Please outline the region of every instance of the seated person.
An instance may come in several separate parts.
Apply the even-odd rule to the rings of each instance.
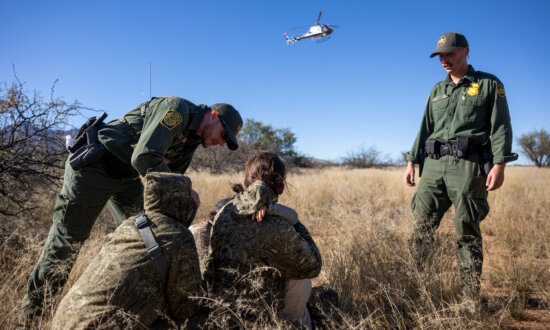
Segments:
[[[195,216],[197,206],[192,196],[191,180],[181,174],[165,173],[148,173],[144,180],[144,208],[147,221],[156,241],[160,245],[165,267],[161,267],[152,258],[154,254],[149,253],[132,217],[126,220],[113,233],[108,235],[102,249],[59,304],[52,322],[52,329],[118,328],[150,327],[160,315],[165,314],[176,319],[190,318],[198,309],[198,304],[190,300],[188,296],[201,296],[201,277],[196,249],[193,237],[187,228]]]
[[[311,290],[311,279],[319,274],[322,263],[319,250],[305,227],[298,221],[296,212],[292,217],[292,209],[283,208],[288,219],[273,214],[283,206],[269,205],[277,202],[278,195],[284,192],[286,172],[284,164],[277,155],[270,153],[263,153],[249,160],[246,166],[244,184],[245,190],[226,203],[215,217],[211,232],[209,253],[206,260],[206,269],[203,276],[209,291],[215,296],[224,298],[230,302],[260,299],[269,306],[274,306],[285,319],[311,328],[311,320],[306,306]],[[242,279],[249,274],[257,274],[261,284],[252,286]],[[245,315],[249,318],[254,316]]]
[[[225,206],[232,198],[223,198],[216,203],[214,210],[210,212],[209,217],[194,224],[189,227],[190,232],[193,234],[201,267],[201,271],[204,272],[203,266],[207,256],[210,242],[210,236],[214,218],[224,205]],[[280,216],[290,224],[293,225],[298,221],[298,213],[293,209],[277,203],[270,203],[261,208],[252,218],[261,221],[264,215],[267,214]],[[232,184],[231,188],[237,195],[245,190],[241,184]]]

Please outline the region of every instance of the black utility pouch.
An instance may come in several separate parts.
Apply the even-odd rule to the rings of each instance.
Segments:
[[[69,161],[71,166],[74,170],[79,170],[88,165],[92,163],[98,162],[102,157],[105,152],[104,146],[99,142],[98,137],[98,130],[97,126],[93,126],[88,129],[86,133],[87,137],[87,144],[83,146],[79,149],[71,156]]]
[[[441,144],[439,141],[432,139],[427,139],[425,145],[425,149],[427,154],[429,158],[439,160],[441,151],[440,152]]]
[[[457,151],[456,156],[459,158],[464,158],[468,156],[468,151],[469,141],[468,137],[457,137],[456,139]]]

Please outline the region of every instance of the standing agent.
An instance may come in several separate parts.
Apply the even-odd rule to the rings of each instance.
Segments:
[[[489,211],[487,200],[488,191],[496,190],[503,184],[505,164],[518,158],[517,154],[511,152],[513,137],[505,91],[502,82],[493,75],[476,70],[466,62],[469,55],[468,42],[462,34],[451,32],[441,36],[437,43],[437,49],[429,57],[438,55],[443,68],[448,74],[446,79],[435,85],[428,99],[418,135],[407,157],[408,163],[404,182],[409,186],[414,186],[415,163],[420,164],[421,179],[411,203],[414,218],[413,231],[409,239],[410,249],[419,266],[426,257],[441,219],[452,203],[455,209],[454,225],[458,243],[458,268],[463,298],[478,298],[483,259],[480,223],[487,215]]]
[[[205,147],[227,144],[229,149],[234,150],[238,148],[236,136],[242,125],[242,118],[236,109],[228,104],[219,103],[211,106],[197,105],[178,97],[156,97],[130,111],[121,118],[100,126],[99,131],[91,138],[97,142],[93,149],[103,150],[90,163],[77,170],[73,169],[70,160],[75,154],[70,155],[66,163],[63,187],[56,201],[54,208],[53,222],[40,259],[29,277],[26,294],[22,303],[23,316],[32,320],[35,315],[41,314],[44,300],[44,282],[48,282],[54,295],[63,286],[78,254],[81,245],[89,236],[92,227],[98,215],[107,202],[117,227],[127,217],[140,211],[143,206],[143,186],[139,178],[150,172],[172,172],[184,173],[191,162],[195,149],[201,144]],[[68,271],[63,274],[56,273],[56,265],[63,264],[68,265]],[[200,196],[192,190],[193,196],[198,206]]]

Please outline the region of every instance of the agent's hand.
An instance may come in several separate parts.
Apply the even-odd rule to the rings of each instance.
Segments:
[[[266,214],[267,210],[267,206],[262,206],[261,208],[252,215],[252,219],[258,221],[256,222],[261,222]]]
[[[414,163],[409,161],[407,164],[407,167],[404,179],[407,186],[411,187],[415,186],[415,172]]]
[[[192,196],[194,200],[197,207],[197,209],[200,205],[200,199],[199,195],[196,191],[192,189]]]
[[[487,188],[485,189],[488,191],[492,191],[497,189],[501,187],[504,181],[504,175],[505,163],[501,163],[499,164],[494,164],[493,168],[492,168],[487,177],[486,184]]]

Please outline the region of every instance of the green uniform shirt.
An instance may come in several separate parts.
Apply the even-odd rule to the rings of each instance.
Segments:
[[[133,144],[130,136],[126,131],[128,126],[118,119],[110,122],[99,131],[99,139],[106,149],[126,164],[133,166],[143,177],[148,171],[163,172],[168,172],[172,171],[184,173],[189,165],[195,150],[201,143],[200,137],[196,134],[207,106],[203,105],[197,106],[187,100],[176,97],[156,97],[125,114],[124,117],[135,133],[141,132],[138,144]],[[145,106],[145,116],[142,118],[142,106]]]
[[[496,76],[476,70],[471,66],[465,75],[456,86],[448,75],[445,80],[438,83],[434,86],[428,99],[420,130],[410,152],[407,155],[407,161],[418,163],[419,149],[423,148],[427,139],[434,139],[444,143],[452,143],[456,141],[456,137],[461,136],[469,137],[478,143],[484,144],[491,140],[494,163],[503,163],[516,160],[519,156],[511,151],[513,138],[509,112],[503,85]]]

